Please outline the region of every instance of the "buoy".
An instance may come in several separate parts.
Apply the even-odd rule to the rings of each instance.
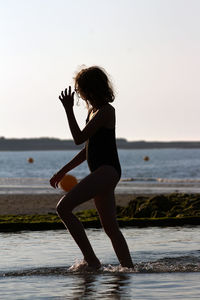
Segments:
[[[59,183],[59,187],[63,189],[64,191],[69,192],[78,182],[76,178],[77,177],[75,177],[72,175],[67,174],[65,175],[64,176]]]
[[[143,159],[145,160],[143,161],[149,161],[150,157],[149,159],[149,156],[145,156]]]
[[[29,158],[26,160],[30,163],[33,163],[34,161],[34,159],[30,157],[31,158]]]

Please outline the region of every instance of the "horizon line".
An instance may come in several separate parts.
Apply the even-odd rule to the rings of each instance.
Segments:
[[[147,140],[143,139],[131,140],[124,137],[116,137],[116,140],[123,140],[127,142],[159,142],[163,143],[184,142],[200,142],[200,140],[182,140]],[[54,139],[64,141],[73,141],[73,138],[69,138],[51,137],[47,136],[35,137],[8,137],[0,136],[0,139],[10,140],[13,139],[23,140],[40,139]]]

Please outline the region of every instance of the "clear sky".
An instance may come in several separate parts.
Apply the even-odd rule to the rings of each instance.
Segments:
[[[0,34],[1,38],[0,57],[0,105],[0,136],[9,137],[53,137],[65,139],[71,139],[71,134],[68,127],[64,111],[58,97],[60,91],[73,82],[72,78],[81,65],[99,65],[105,68],[110,75],[116,91],[116,99],[114,103],[117,115],[117,137],[121,137],[131,140],[163,141],[178,140],[200,140],[200,8],[200,0],[39,0],[0,0]],[[74,109],[81,128],[84,126],[87,110],[82,103]]]

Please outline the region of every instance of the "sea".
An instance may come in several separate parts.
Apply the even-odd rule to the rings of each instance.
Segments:
[[[138,194],[178,192],[191,193],[196,193],[200,192],[200,149],[172,149],[124,150],[119,149],[119,154],[122,170],[122,177],[116,189],[116,193],[133,193]],[[76,155],[77,151],[71,150],[66,151],[0,151],[0,194],[41,193],[53,193],[58,192],[49,185],[49,178]],[[89,174],[87,163],[85,162],[70,172],[79,180]],[[28,162],[30,158],[33,159],[33,164]],[[150,160],[144,160],[146,156]]]
[[[89,272],[80,268],[82,257],[80,251],[67,230],[33,231],[24,231],[13,233],[0,233],[0,299],[10,300],[19,299],[40,300],[83,299],[88,300],[95,299],[168,299],[200,299],[200,226],[174,227],[135,227],[121,228],[129,246],[134,265],[132,269],[122,268],[119,264],[109,240],[102,229],[87,229],[86,232],[96,253],[102,264],[101,270]],[[200,193],[200,149],[158,149],[132,150],[119,150],[119,155],[122,167],[122,177],[116,189],[116,193],[139,194],[153,194],[177,192],[182,193]],[[49,186],[49,178],[75,155],[77,151],[44,151],[0,152],[0,194],[22,194],[61,193]],[[89,173],[88,164],[84,163],[70,172],[80,180]],[[32,163],[28,162],[30,158],[34,159]],[[144,160],[147,155],[150,160]]]

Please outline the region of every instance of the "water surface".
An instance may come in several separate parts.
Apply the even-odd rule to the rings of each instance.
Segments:
[[[102,263],[102,268],[95,272],[75,271],[69,271],[69,267],[74,263],[78,266],[82,258],[81,253],[67,231],[63,230],[41,232],[1,233],[0,238],[1,245],[0,276],[0,290],[2,299],[95,299],[191,299],[199,299],[200,291],[199,287],[200,277],[200,242],[199,227],[189,227],[157,228],[128,228],[122,230],[128,242],[134,263],[134,269],[121,268],[118,263],[109,240],[101,229],[88,229],[87,233],[96,252]]]
[[[116,188],[117,193],[135,193],[139,194],[144,193],[169,193],[173,192],[200,193],[200,149],[150,149],[136,150],[130,149],[124,150],[120,149],[119,154],[122,170],[122,179]],[[49,178],[78,153],[74,150],[66,151],[0,151],[0,194],[33,193],[55,193],[55,191],[49,184]],[[86,162],[85,162],[71,172],[79,179],[81,179],[90,173]],[[26,161],[31,156],[35,162],[31,164]],[[143,160],[144,156],[149,156],[150,160],[147,162]]]

